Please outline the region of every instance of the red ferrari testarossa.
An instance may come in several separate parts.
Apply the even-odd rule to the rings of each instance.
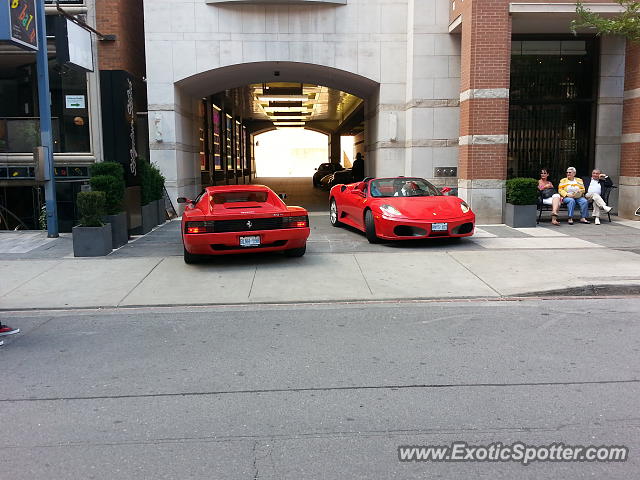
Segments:
[[[264,185],[230,185],[226,186],[207,187],[194,201],[183,197],[178,198],[178,203],[187,203],[182,219],[182,236],[184,248],[184,259],[186,263],[194,263],[204,255],[217,255],[253,252],[282,251],[288,256],[297,257],[304,255],[306,248],[306,241],[310,233],[307,211],[301,207],[286,205],[277,194]]]
[[[343,223],[364,231],[369,242],[374,243],[380,240],[398,240],[424,238],[472,236],[474,232],[475,216],[465,201],[457,197],[444,195],[451,189],[447,188],[439,189],[423,178],[396,177],[392,178],[368,178],[361,182],[346,185],[340,184],[333,187],[330,192],[330,220],[335,227]]]

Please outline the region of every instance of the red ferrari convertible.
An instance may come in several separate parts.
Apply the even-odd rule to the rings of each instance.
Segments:
[[[460,237],[471,236],[474,232],[475,216],[466,202],[457,197],[443,195],[451,189],[445,188],[441,190],[422,178],[395,177],[367,179],[361,182],[345,185],[335,185],[330,192],[330,221],[335,227],[343,223],[364,231],[369,242],[376,243],[379,239],[390,240],[397,240],[423,238]]]
[[[189,264],[196,262],[204,255],[212,255],[283,250],[286,256],[299,257],[306,253],[306,241],[310,233],[308,217],[308,213],[304,208],[286,205],[269,187],[258,185],[233,185],[229,186],[207,187],[194,201],[180,196],[177,201],[187,205],[182,217],[182,235],[184,250],[184,261]]]

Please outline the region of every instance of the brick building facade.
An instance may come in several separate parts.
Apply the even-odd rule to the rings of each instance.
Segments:
[[[459,159],[459,180],[462,191],[467,189],[467,198],[493,196],[496,200],[502,197],[499,189],[507,174],[509,127],[510,60],[512,55],[513,23],[518,22],[517,32],[526,22],[528,34],[538,34],[539,40],[566,32],[576,6],[558,1],[536,1],[525,4],[499,0],[451,0],[450,30],[461,34],[461,60],[460,99],[461,125]],[[618,106],[614,119],[607,118],[619,127],[608,133],[609,140],[603,140],[601,145],[596,144],[596,156],[593,167],[608,169],[601,164],[608,161],[610,167],[607,171],[619,182],[618,210],[621,216],[631,218],[640,201],[640,70],[640,46],[627,42],[624,58],[624,73],[617,75],[619,80],[624,79],[624,92],[620,87],[613,93],[603,94],[602,90],[611,87],[608,69],[617,68],[606,61],[606,49],[601,59],[599,107],[603,111],[606,104]],[[615,2],[585,1],[588,7],[605,15],[614,14],[621,9]],[[599,127],[603,127],[605,112],[598,111]],[[603,39],[603,44],[611,43],[612,39]],[[611,154],[616,155],[616,162],[611,162]],[[621,57],[622,50],[618,49],[617,56]],[[623,99],[623,109],[618,107]],[[621,39],[614,39],[621,46]],[[579,172],[585,176],[590,172]]]
[[[75,197],[89,176],[92,163],[108,160],[121,161],[125,166],[129,163],[119,150],[130,150],[127,145],[121,143],[129,137],[131,119],[135,120],[135,127],[142,123],[141,138],[136,138],[137,150],[144,154],[147,150],[146,115],[143,122],[138,122],[137,112],[146,112],[146,104],[143,9],[142,0],[64,0],[59,2],[64,12],[77,18],[106,36],[114,35],[114,39],[108,39],[92,34],[94,72],[86,72],[56,60],[55,25],[64,19],[56,9],[55,0],[45,0],[50,62],[50,83],[54,145],[54,158],[60,231],[70,231],[77,220]],[[0,45],[0,207],[11,213],[3,216],[0,228],[38,229],[40,208],[45,201],[41,186],[36,182],[33,148],[39,144],[37,92],[37,74],[35,66],[35,55],[8,44]],[[123,88],[126,79],[130,79],[135,89],[134,118],[125,117],[127,92]],[[129,178],[129,185],[135,185],[135,181]],[[136,208],[129,207],[130,213]]]

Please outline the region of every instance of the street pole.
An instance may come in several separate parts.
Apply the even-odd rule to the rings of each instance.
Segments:
[[[38,35],[37,66],[38,91],[40,120],[41,142],[44,152],[44,163],[45,197],[46,205],[48,238],[59,238],[58,220],[56,198],[55,176],[54,171],[52,125],[49,80],[48,51],[44,0],[36,0],[37,15],[36,16]]]

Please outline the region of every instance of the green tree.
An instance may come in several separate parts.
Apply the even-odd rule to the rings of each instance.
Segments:
[[[581,2],[577,2],[576,11],[579,19],[571,21],[571,30],[575,34],[578,28],[588,28],[596,30],[597,35],[617,35],[625,37],[630,40],[636,42],[640,42],[640,1],[620,0],[616,1],[626,10],[622,13],[614,17],[606,18],[599,14],[594,13],[590,10]]]

